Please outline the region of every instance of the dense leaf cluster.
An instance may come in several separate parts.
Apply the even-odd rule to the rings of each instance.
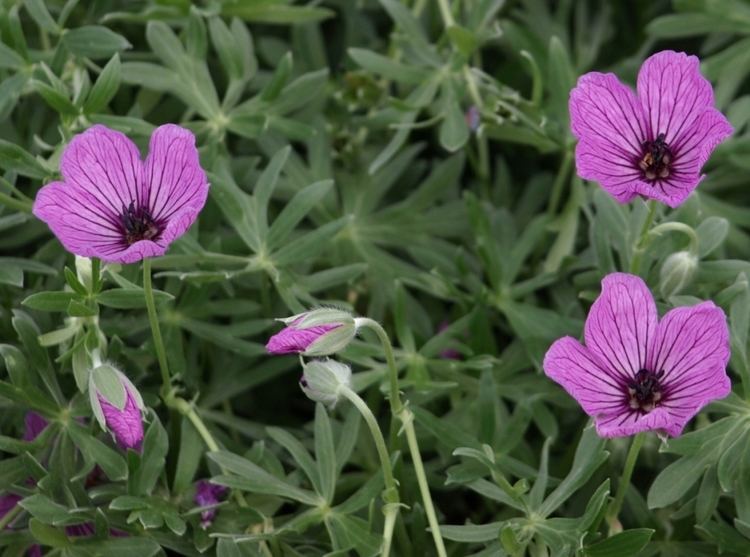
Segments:
[[[443,536],[452,556],[738,556],[750,553],[750,283],[750,197],[747,193],[750,49],[750,4],[743,0],[599,2],[595,0],[325,0],[311,3],[276,0],[94,2],[25,0],[0,2],[0,427],[0,492],[23,496],[0,535],[3,555],[22,555],[33,543],[56,555],[376,555],[381,544],[383,480],[372,440],[355,409],[344,400],[329,411],[308,401],[299,387],[299,359],[267,357],[264,342],[279,327],[272,319],[330,303],[382,322],[394,338],[404,394],[413,415]],[[640,201],[624,206],[576,176],[566,99],[579,74],[594,69],[610,69],[631,83],[643,58],[659,46],[701,54],[703,73],[715,83],[717,104],[735,126],[735,135],[715,152],[698,191],[676,211],[660,208],[660,221],[674,223],[641,254],[641,274],[656,294],[660,311],[711,298],[728,313],[731,331],[733,395],[702,413],[679,439],[647,438],[620,518],[622,532],[611,535],[603,515],[626,456],[627,440],[600,440],[572,399],[541,373],[541,361],[551,342],[565,334],[577,336],[604,274],[629,268],[648,209]],[[209,202],[190,232],[153,263],[159,317],[176,390],[204,420],[222,449],[209,451],[190,419],[164,406],[138,265],[99,265],[83,271],[30,210],[38,187],[58,177],[60,153],[71,137],[97,122],[125,132],[144,149],[153,128],[169,121],[193,130],[211,186]],[[405,443],[387,409],[385,363],[375,337],[365,333],[345,350],[354,370],[353,385],[377,416],[392,447],[403,507],[394,537],[393,555],[429,555],[435,552]],[[149,409],[142,451],[120,451],[93,418],[85,391],[87,343],[106,342],[107,356],[138,386]],[[209,529],[201,528],[194,483],[203,477],[233,488]],[[696,245],[700,257],[693,275],[675,282],[670,255]],[[32,409],[51,421],[36,441],[22,441],[23,416]],[[93,524],[91,537],[70,537],[66,525]]]

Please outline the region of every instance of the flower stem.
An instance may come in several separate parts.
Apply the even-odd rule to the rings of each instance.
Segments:
[[[402,414],[408,414],[408,418],[403,416],[401,417],[406,435],[408,444],[424,505],[434,542],[439,557],[446,557],[447,554],[434,507],[426,477],[425,471],[418,445],[415,429],[413,423],[413,414],[406,408]]]
[[[143,260],[143,287],[149,320],[158,361],[161,373],[163,388],[163,395],[166,395],[169,391],[171,384],[167,358],[159,323],[153,293],[151,274],[151,260],[147,258]]]
[[[616,533],[619,528],[618,516],[621,510],[627,490],[629,486],[638,455],[646,437],[645,433],[641,432],[634,437],[628,452],[615,497],[609,507],[607,513],[607,520],[610,526],[610,533]]]
[[[633,254],[630,264],[630,273],[635,275],[639,274],[642,257],[646,247],[650,229],[656,215],[657,203],[651,199],[648,203],[649,207],[649,211],[641,229],[639,236],[634,245]]]
[[[439,557],[447,557],[446,549],[441,535],[424,468],[413,422],[413,414],[406,407],[401,400],[398,382],[398,370],[396,366],[392,345],[387,333],[378,322],[364,317],[361,321],[362,326],[371,328],[378,336],[384,351],[389,372],[390,388],[390,403],[393,416],[399,419],[406,434],[407,442],[417,478],[423,505],[425,509],[436,549]]]
[[[389,555],[395,523],[399,506],[399,498],[397,485],[393,473],[390,458],[385,440],[375,417],[370,409],[358,394],[346,386],[340,386],[340,393],[354,405],[363,417],[372,435],[379,457],[383,473],[385,489],[384,495],[385,503],[384,513],[386,518],[384,526],[382,556],[386,557]]]

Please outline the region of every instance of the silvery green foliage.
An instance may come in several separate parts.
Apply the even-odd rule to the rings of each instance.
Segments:
[[[750,10],[743,0],[597,2],[593,0],[398,0],[94,2],[24,0],[0,6],[0,334],[2,418],[0,492],[22,498],[0,543],[4,555],[21,555],[35,543],[52,555],[376,555],[381,543],[383,481],[369,434],[351,405],[342,400],[330,411],[312,404],[299,388],[299,358],[266,356],[263,345],[279,327],[272,319],[330,305],[382,322],[394,339],[405,399],[414,418],[442,531],[451,555],[746,556],[750,545],[750,369],[747,350],[750,321],[750,198],[747,193],[748,53]],[[598,187],[576,178],[567,102],[578,75],[609,70],[631,85],[644,57],[667,47],[701,55],[701,71],[714,84],[717,107],[730,119],[736,134],[713,153],[697,191],[676,211],[661,206],[656,217],[665,227],[640,255],[640,274],[656,295],[659,312],[711,298],[730,318],[733,394],[703,411],[678,439],[647,438],[625,504],[612,533],[603,516],[626,457],[627,440],[600,440],[572,399],[541,373],[541,360],[552,341],[566,334],[577,336],[604,274],[628,269],[648,210],[640,200],[621,206]],[[169,121],[193,130],[210,186],[209,200],[195,225],[153,264],[156,300],[176,393],[194,406],[221,447],[209,451],[191,421],[165,407],[146,311],[139,267],[73,259],[29,211],[39,187],[58,178],[60,155],[70,138],[97,123],[125,132],[145,152],[151,131]],[[387,410],[384,360],[374,337],[365,332],[345,344],[345,361],[353,363],[352,386],[373,409],[391,445],[402,504],[393,555],[431,555],[434,551],[405,443]],[[131,380],[143,397],[145,432],[141,450],[124,451],[98,426],[88,393],[96,350]],[[232,489],[206,529],[194,500],[197,481],[206,480]],[[24,414],[31,409],[51,422],[34,441],[22,441]],[[71,541],[69,525],[93,534]]]

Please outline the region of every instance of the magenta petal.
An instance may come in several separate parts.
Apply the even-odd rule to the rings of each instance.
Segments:
[[[629,410],[619,413],[599,416],[595,420],[597,432],[601,437],[609,438],[613,437],[630,436],[645,431],[656,431],[663,430],[671,434],[670,430],[673,419],[671,415],[663,408],[656,408],[650,412],[645,414]]]
[[[585,324],[585,344],[611,372],[624,380],[633,376],[644,367],[657,328],[657,312],[653,297],[642,279],[633,275],[622,273],[612,273],[603,279],[601,293],[592,306]]]
[[[98,397],[104,416],[107,427],[110,430],[119,446],[124,449],[139,449],[144,435],[141,412],[130,390],[126,388],[127,399],[124,408],[121,410],[110,403],[99,394]]]
[[[667,50],[656,53],[644,61],[639,73],[637,83],[637,92],[645,114],[649,137],[653,138],[660,134],[664,133],[666,142],[672,146],[673,142],[701,116],[705,110],[714,106],[714,99],[711,84],[700,74],[700,63],[698,58],[684,53]]]
[[[626,399],[619,377],[610,371],[585,347],[571,337],[564,337],[554,343],[545,356],[543,367],[546,374],[564,388],[581,406],[586,413],[591,416],[627,410]]]
[[[276,334],[271,337],[266,345],[266,349],[269,354],[280,355],[304,352],[313,342],[326,333],[338,327],[338,324],[331,325],[327,324],[303,329],[298,329],[291,325],[286,327]]]
[[[165,228],[161,235],[161,243],[168,244],[180,236],[190,227],[205,204],[209,187],[205,173],[201,167],[193,133],[179,126],[168,124],[155,129],[151,137],[149,151],[144,170],[144,187],[148,195],[148,205],[154,220],[165,223]]]
[[[580,140],[576,148],[576,164],[578,173],[582,178],[597,181],[620,202],[626,202],[634,196],[632,185],[639,180],[641,174],[634,162],[641,157],[642,144],[646,137],[645,123],[640,104],[631,90],[619,82],[614,75],[592,72],[581,77],[570,95],[569,106],[573,134]]]
[[[730,354],[729,332],[724,312],[710,301],[695,306],[678,308],[668,312],[659,325],[650,364],[653,369],[665,371],[661,381],[665,392],[663,405],[673,417],[678,435],[684,426],[699,410],[712,401],[723,398],[729,394],[731,385],[726,369]]]
[[[135,144],[122,133],[108,128],[102,125],[96,125],[74,137],[65,149],[62,156],[60,168],[67,186],[74,186],[88,193],[95,202],[97,210],[105,211],[112,215],[117,215],[133,201],[137,202],[141,197],[141,164],[139,152]]]

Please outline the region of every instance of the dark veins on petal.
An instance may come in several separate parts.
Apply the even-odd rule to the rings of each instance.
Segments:
[[[642,143],[643,153],[642,157],[637,161],[638,167],[641,171],[645,180],[650,181],[667,178],[670,174],[670,165],[673,160],[673,154],[665,140],[665,134],[661,133],[652,141],[645,141]]]
[[[129,246],[141,240],[149,240],[154,241],[158,239],[163,230],[163,223],[153,218],[150,211],[147,207],[135,206],[135,202],[131,201],[128,207],[123,207],[120,217],[120,222],[124,236],[125,243]]]
[[[644,369],[640,369],[635,375],[635,377],[626,383],[628,405],[632,409],[647,413],[653,410],[663,398],[663,391],[660,380],[664,374],[663,370],[657,373]]]

